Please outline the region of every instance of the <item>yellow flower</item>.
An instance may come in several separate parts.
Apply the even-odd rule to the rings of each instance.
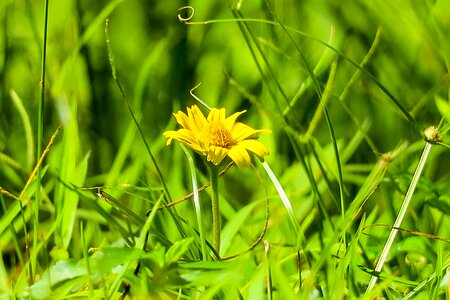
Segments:
[[[187,109],[187,115],[181,111],[174,113],[176,120],[183,128],[176,131],[167,131],[162,134],[168,139],[167,145],[171,144],[172,140],[174,139],[186,145],[202,155],[206,156],[207,160],[218,166],[227,155],[239,168],[252,164],[248,150],[254,153],[261,158],[269,154],[268,149],[260,142],[256,138],[256,134],[260,132],[270,133],[270,130],[262,129],[254,129],[247,125],[240,122],[236,122],[236,118],[247,111],[236,112],[227,118],[225,108],[212,108],[207,118],[202,113],[196,105],[194,105]]]

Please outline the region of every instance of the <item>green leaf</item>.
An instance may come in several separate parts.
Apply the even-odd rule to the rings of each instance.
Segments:
[[[21,99],[14,90],[11,90],[10,93],[12,100],[18,111],[22,120],[23,125],[24,129],[27,148],[27,158],[28,160],[27,165],[27,169],[31,169],[34,159],[35,154],[34,151],[34,141],[30,119]]]
[[[175,242],[169,249],[165,255],[165,258],[166,264],[176,263],[189,249],[189,247],[192,243],[193,242],[193,238],[188,238],[183,240]]]
[[[450,196],[446,195],[443,195],[438,198],[438,199],[434,197],[427,201],[427,204],[437,209],[447,215],[450,215]]]
[[[435,97],[435,102],[438,109],[442,116],[444,117],[447,122],[450,122],[450,103],[442,98],[438,96]]]
[[[55,287],[70,280],[78,278],[87,275],[86,260],[84,258],[79,261],[71,260],[61,260],[51,267],[43,274],[42,278],[30,287],[30,291],[32,298],[41,299],[50,299],[53,293],[54,293]],[[134,248],[106,248],[95,252],[89,259],[89,262],[93,281],[101,280],[104,275],[113,271],[113,269],[120,265],[143,258],[148,258],[152,259],[154,256],[152,252],[147,253],[142,250]]]
[[[223,255],[231,245],[236,234],[243,225],[248,218],[255,206],[256,206],[257,202],[253,202],[245,207],[239,210],[236,214],[227,224],[222,231],[221,246],[221,255]]]
[[[190,285],[195,286],[199,285],[206,286],[210,285],[213,286],[217,285],[224,286],[228,284],[235,285],[245,280],[255,272],[255,265],[249,260],[237,260],[232,262],[227,261],[227,262],[222,261],[204,262],[206,261],[181,264],[179,265],[181,274],[180,278],[190,283]]]
[[[74,227],[76,214],[78,209],[79,195],[77,192],[67,188],[64,182],[70,183],[76,186],[83,186],[87,172],[89,153],[78,163],[80,159],[81,144],[77,119],[77,109],[75,101],[68,102],[60,101],[59,108],[62,121],[63,119],[64,129],[62,142],[57,149],[60,151],[58,156],[55,156],[57,161],[54,163],[58,165],[58,173],[60,180],[56,185],[54,195],[54,199],[57,217],[60,221],[57,228],[57,234],[55,238],[57,246],[64,249],[67,249],[72,239],[72,235]]]
[[[43,278],[39,280],[34,284],[30,287],[30,291],[32,298],[41,299],[46,299],[50,298],[52,291],[52,287],[57,284],[61,282],[82,276],[86,275],[86,270],[85,266],[81,265],[73,260],[65,260],[63,261],[59,261],[53,266],[44,273]]]

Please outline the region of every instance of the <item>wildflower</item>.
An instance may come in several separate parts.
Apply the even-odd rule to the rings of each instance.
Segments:
[[[174,139],[186,145],[202,155],[206,156],[207,160],[215,165],[220,164],[227,155],[239,168],[251,164],[251,160],[248,151],[255,153],[260,159],[269,154],[268,149],[260,142],[256,138],[256,134],[260,132],[270,133],[272,131],[265,129],[254,129],[247,125],[240,122],[235,122],[237,118],[246,111],[237,112],[226,118],[226,108],[211,108],[207,119],[196,105],[187,108],[187,115],[181,111],[174,113],[176,120],[183,128],[176,131],[167,131],[163,134],[167,139],[167,145],[171,144],[172,140]]]

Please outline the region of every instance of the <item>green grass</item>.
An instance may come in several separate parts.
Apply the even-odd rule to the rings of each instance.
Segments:
[[[149,2],[137,0],[99,1],[0,1],[0,299],[121,298],[188,299],[406,299],[448,299],[450,291],[450,188],[450,158],[447,134],[450,122],[450,5],[445,1],[352,1],[343,5],[333,1],[267,1]],[[213,196],[207,167],[198,154],[177,144],[166,146],[162,132],[177,128],[172,113],[196,103],[206,115],[209,107],[225,107],[228,114],[246,109],[240,120],[255,128],[272,129],[272,134],[261,134],[259,138],[271,151],[263,163],[254,158],[252,167],[240,169],[233,165],[219,174],[218,191],[221,219],[220,252],[213,251],[211,201]],[[437,126],[440,135],[429,135],[429,126]]]

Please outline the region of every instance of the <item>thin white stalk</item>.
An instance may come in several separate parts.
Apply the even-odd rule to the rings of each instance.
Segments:
[[[207,259],[207,251],[205,235],[203,227],[202,216],[202,208],[199,195],[199,190],[197,180],[195,164],[194,159],[192,155],[186,147],[180,143],[182,149],[186,155],[191,173],[191,177],[193,193],[193,197],[198,226],[199,231],[201,248],[202,252],[202,258],[205,262]]]
[[[374,276],[373,274],[366,290],[367,295],[374,287],[378,279],[378,275],[381,271],[389,252],[399,228],[400,227],[418,182],[428,157],[432,145],[433,144],[427,141],[416,169],[406,194],[399,212],[386,243],[381,254],[374,271]]]
[[[276,176],[266,161],[262,161],[262,165],[267,174],[275,187],[278,194],[280,198],[288,213],[291,222],[293,227],[297,232],[297,233],[300,231],[299,226],[296,220],[295,214],[291,203],[281,184],[278,180]]]

